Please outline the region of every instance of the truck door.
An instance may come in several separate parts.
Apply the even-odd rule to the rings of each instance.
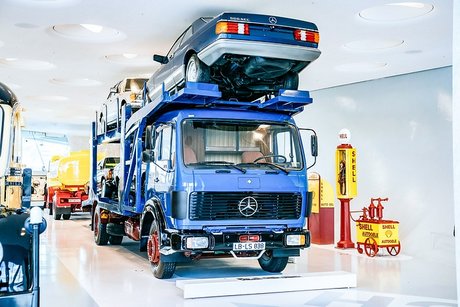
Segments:
[[[155,149],[155,156],[154,171],[152,172],[154,176],[153,180],[155,192],[162,194],[170,191],[172,186],[175,165],[175,131],[170,123],[160,126],[157,130],[157,135]]]

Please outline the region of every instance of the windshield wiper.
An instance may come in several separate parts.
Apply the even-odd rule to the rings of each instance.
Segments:
[[[254,165],[261,166],[266,165],[272,168],[277,169],[282,171],[286,174],[289,174],[289,170],[279,165],[275,164],[271,162],[260,162],[262,163],[256,162],[249,162],[245,163],[240,163],[239,165],[243,164],[244,165]]]
[[[191,163],[188,165],[211,165],[224,166],[231,167],[245,174],[247,170],[239,166],[235,165],[235,163],[224,161],[200,161],[202,162]]]

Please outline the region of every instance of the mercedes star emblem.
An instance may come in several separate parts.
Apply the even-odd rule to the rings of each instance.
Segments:
[[[257,212],[258,208],[258,204],[256,199],[250,196],[247,196],[240,201],[238,205],[238,208],[241,214],[246,217],[249,217],[253,215]]]
[[[269,22],[272,24],[276,24],[277,22],[277,18],[272,16],[270,17],[269,18]]]

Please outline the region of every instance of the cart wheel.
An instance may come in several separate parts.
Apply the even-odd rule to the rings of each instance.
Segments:
[[[400,250],[400,242],[398,242],[398,245],[392,246],[387,247],[387,249],[388,253],[392,256],[395,256],[399,254]]]
[[[378,250],[378,246],[376,242],[373,238],[367,238],[365,241],[364,246],[364,250],[367,256],[372,257],[373,257],[377,254]]]
[[[357,250],[359,254],[362,254],[363,252],[363,250],[359,244],[357,246]]]

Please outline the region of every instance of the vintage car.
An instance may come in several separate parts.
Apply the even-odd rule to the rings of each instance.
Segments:
[[[106,182],[106,181],[115,179],[114,178],[114,174],[113,176],[114,169],[119,162],[120,162],[120,158],[118,157],[110,157],[110,156],[104,158],[97,163],[97,174],[96,176],[98,191],[101,191]]]
[[[131,77],[133,78],[125,78],[112,87],[105,103],[103,104],[99,114],[99,124],[101,132],[105,131],[105,128],[111,128],[117,125],[121,115],[121,107],[129,102],[134,112],[142,106],[142,95],[141,95],[145,82],[149,79],[143,78]]]
[[[161,96],[163,90],[173,93],[187,81],[217,83],[225,99],[234,98],[245,101],[250,101],[267,94],[277,94],[280,89],[298,89],[298,73],[313,61],[319,57],[320,53],[318,49],[319,37],[317,26],[310,22],[274,16],[251,14],[229,13],[223,13],[214,18],[204,17],[198,19],[182,33],[172,46],[166,56],[154,55],[154,60],[161,64],[160,68],[151,76],[147,83],[148,97],[151,102]]]

